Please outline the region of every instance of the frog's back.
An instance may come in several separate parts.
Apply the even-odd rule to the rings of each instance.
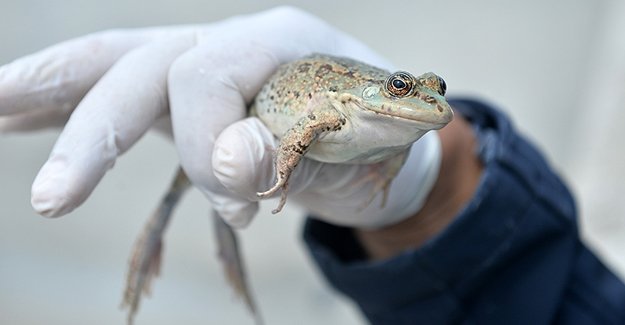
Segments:
[[[259,116],[276,134],[289,127],[303,114],[310,99],[316,94],[327,92],[332,93],[357,87],[364,84],[383,83],[389,75],[388,71],[350,59],[320,54],[314,54],[298,60],[282,65],[266,83],[257,96],[254,105],[255,114]]]

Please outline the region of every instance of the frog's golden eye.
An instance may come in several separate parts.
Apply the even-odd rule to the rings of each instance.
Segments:
[[[400,71],[393,74],[386,80],[385,86],[388,92],[393,96],[398,97],[402,97],[406,96],[411,93],[414,87],[415,83],[415,78],[407,72]]]

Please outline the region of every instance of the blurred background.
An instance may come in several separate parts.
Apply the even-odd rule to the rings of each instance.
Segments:
[[[568,1],[542,0],[512,2],[490,1],[391,1],[291,1],[360,39],[395,63],[397,67],[411,71],[435,71],[446,79],[450,95],[471,95],[490,101],[511,114],[517,126],[542,149],[574,191],[579,201],[582,235],[586,242],[616,273],[625,278],[625,205],[621,197],[625,190],[625,151],[622,145],[625,95],[625,3],[621,1],[575,0]],[[150,133],[119,161],[84,205],[63,219],[49,220],[34,214],[29,204],[31,182],[46,158],[58,134],[58,129],[28,134],[9,134],[0,136],[0,324],[123,324],[126,315],[119,310],[129,251],[144,222],[167,185],[178,161],[170,141]],[[282,4],[276,1],[124,0],[92,1],[66,0],[29,0],[0,2],[0,60],[2,64],[63,40],[110,28],[210,22],[239,14],[250,13]],[[267,213],[276,202],[266,202],[261,216],[241,234],[253,288],[267,324],[359,324],[364,322],[355,307],[332,291],[312,265],[299,238],[303,212],[289,203],[285,212],[275,217]],[[156,281],[152,298],[144,300],[135,324],[252,324],[252,320],[225,282],[216,258],[207,202],[195,191],[185,199],[167,234],[162,276]],[[386,33],[390,24],[406,35]]]

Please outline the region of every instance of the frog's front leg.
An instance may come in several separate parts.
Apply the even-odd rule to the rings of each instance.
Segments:
[[[275,161],[276,181],[274,185],[266,191],[256,193],[259,198],[267,198],[282,189],[280,204],[272,212],[273,214],[280,212],[286,202],[289,177],[298,164],[309,149],[318,139],[320,135],[326,132],[339,131],[346,123],[346,118],[332,106],[331,102],[328,98],[320,102],[313,99],[309,105],[308,114],[300,119],[295,125],[285,132],[275,153]]]
[[[355,186],[359,186],[364,183],[371,182],[371,190],[368,198],[360,208],[361,210],[369,206],[378,194],[380,192],[382,192],[382,199],[380,204],[380,208],[384,208],[387,201],[391,183],[398,174],[407,159],[409,153],[408,149],[395,155],[381,162],[369,165],[369,171],[365,176],[358,179],[354,185]]]

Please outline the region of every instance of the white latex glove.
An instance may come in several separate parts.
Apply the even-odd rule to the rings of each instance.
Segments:
[[[352,57],[388,69],[389,64],[361,43],[313,16],[296,9],[285,7],[207,25],[107,31],[65,42],[17,60],[0,68],[0,132],[26,131],[49,127],[65,127],[32,187],[32,206],[42,215],[52,217],[65,215],[84,202],[117,157],[130,148],[146,131],[155,126],[173,135],[182,165],[191,180],[209,199],[225,219],[235,226],[247,225],[257,210],[255,192],[266,188],[272,182],[269,146],[275,143],[266,129],[253,119],[234,124],[246,116],[246,107],[271,73],[281,64],[313,52]],[[366,226],[377,226],[396,221],[415,212],[430,188],[437,171],[440,152],[436,135],[431,134],[418,142],[398,179],[393,182],[388,203],[382,211],[375,202],[359,214],[356,209],[367,199],[363,186],[348,186],[363,175],[364,166],[330,165],[307,161],[301,164],[291,183],[293,197],[322,217],[335,223]],[[217,152],[213,157],[213,150],[218,136]]]

